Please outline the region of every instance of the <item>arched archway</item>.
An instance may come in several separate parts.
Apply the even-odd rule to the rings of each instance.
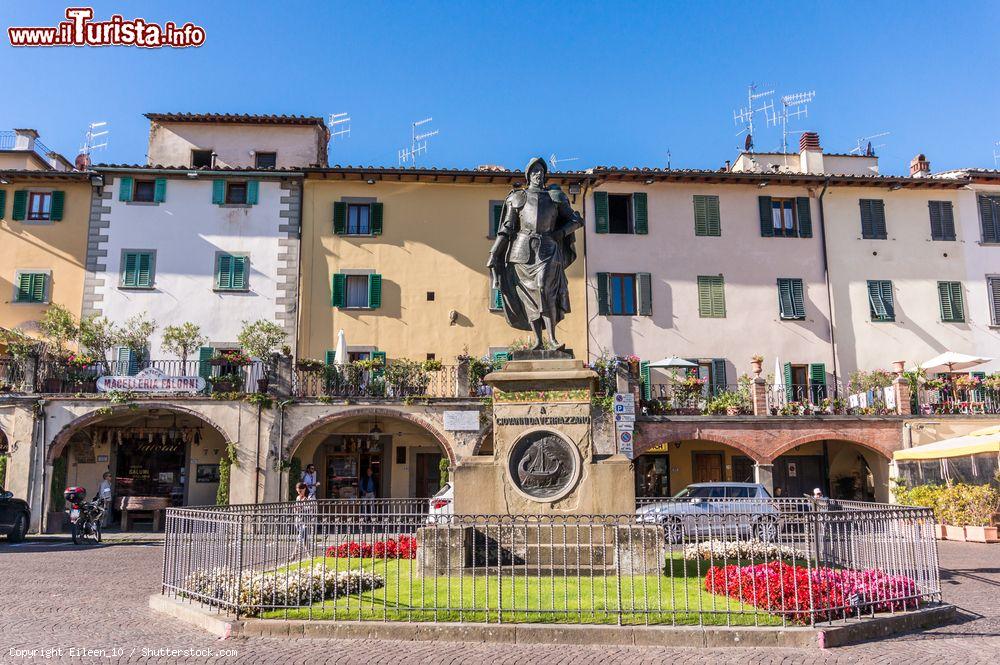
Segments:
[[[45,456],[47,468],[52,470],[47,484],[84,487],[90,497],[97,495],[105,473],[109,473],[112,490],[110,521],[123,517],[122,526],[132,528],[136,518],[158,524],[164,508],[172,506],[215,504],[220,496],[227,501],[229,496],[224,485],[220,488],[222,462],[232,441],[226,430],[206,414],[182,405],[157,402],[144,402],[139,405],[107,407],[90,411],[71,420],[52,437]]]
[[[820,489],[824,496],[844,500],[888,501],[888,477],[891,455],[872,442],[849,438],[834,433],[818,432],[789,441],[774,452],[771,461],[775,494],[793,498],[811,495],[816,488]]]
[[[432,423],[416,414],[390,408],[360,407],[345,410],[320,418],[303,428],[290,439],[284,457],[290,460],[289,485],[297,481],[296,474],[313,464],[319,485],[316,489],[316,497],[331,499],[355,498],[365,493],[370,470],[375,496],[381,498],[426,498],[433,495],[447,479],[456,462],[456,456],[450,440]]]
[[[705,482],[755,482],[754,465],[759,462],[759,453],[745,443],[728,437],[692,438],[678,435],[643,441],[638,447],[633,461],[636,497],[655,497],[671,496],[692,483]]]

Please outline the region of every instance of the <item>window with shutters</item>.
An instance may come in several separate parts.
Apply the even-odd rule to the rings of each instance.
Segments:
[[[895,320],[892,282],[888,280],[867,280],[867,286],[870,314],[871,320],[875,322],[890,322]]]
[[[704,359],[695,359],[693,358],[688,361],[698,364],[696,368],[689,368],[688,374],[707,380],[702,389],[703,396],[716,396],[727,389],[727,382],[726,361],[724,358]]]
[[[491,288],[489,309],[492,311],[498,311],[503,310],[503,305],[502,294],[500,290],[496,288]]]
[[[989,307],[991,314],[991,325],[996,326],[1000,326],[1000,275],[996,275],[987,277],[987,296],[989,300]]]
[[[14,302],[23,303],[45,303],[49,301],[48,287],[49,273],[42,271],[19,271],[15,276],[14,284],[15,288],[14,298]]]
[[[773,232],[775,236],[798,237],[798,227],[795,200],[794,198],[772,198],[771,201]]]
[[[381,307],[382,291],[382,275],[374,273],[357,273],[351,274],[339,273],[332,276],[332,303],[334,307],[354,309],[377,309]]]
[[[147,289],[152,288],[154,279],[155,259],[155,253],[151,250],[123,250],[122,255],[120,287],[125,288]]]
[[[978,197],[978,204],[981,222],[982,242],[990,244],[1000,243],[1000,196],[990,196],[982,195]]]
[[[953,322],[960,323],[965,321],[963,292],[962,294],[961,282],[953,281],[938,281],[938,288],[941,317],[942,322]]]
[[[714,276],[697,276],[699,316],[703,318],[725,318],[726,314],[724,287],[724,279],[722,275]]]
[[[610,292],[610,315],[637,315],[636,285],[636,274],[609,274]]]
[[[133,186],[132,201],[137,202],[155,202],[155,192],[156,184],[155,180],[135,180]]]
[[[51,217],[52,197],[52,192],[28,192],[27,220],[32,221],[50,221]]]
[[[504,201],[500,201],[494,200],[489,203],[488,236],[490,238],[495,238],[500,225]]]
[[[808,197],[782,197],[758,196],[760,221],[760,231],[762,237],[789,237],[812,238],[811,202]]]
[[[630,234],[634,233],[634,222],[632,212],[632,195],[608,194],[608,213],[609,233],[614,234]]]
[[[247,204],[248,200],[247,196],[248,192],[248,187],[246,182],[227,182],[226,187],[225,204]]]
[[[879,199],[859,199],[862,234],[863,239],[887,239],[884,204],[884,201]]]
[[[194,168],[211,168],[213,165],[213,151],[210,149],[206,150],[192,150],[191,157],[191,166]]]
[[[348,204],[346,209],[347,215],[347,235],[371,235],[371,226],[370,222],[371,216],[371,207],[367,204]]]
[[[800,278],[778,278],[777,282],[779,301],[779,315],[782,320],[805,320],[804,299],[804,293],[803,280]]]
[[[719,197],[715,195],[694,195],[693,198],[696,236],[721,236],[721,225],[720,216]]]
[[[216,253],[216,268],[215,289],[221,291],[248,291],[249,256],[244,255],[236,255],[225,253]]]
[[[277,157],[276,152],[255,152],[255,168],[262,169],[272,169],[276,168]]]
[[[945,241],[955,241],[956,237],[952,202],[948,201],[928,201],[932,240]]]

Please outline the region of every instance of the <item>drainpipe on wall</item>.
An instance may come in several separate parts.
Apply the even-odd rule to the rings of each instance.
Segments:
[[[44,533],[46,516],[46,501],[47,490],[46,486],[47,478],[45,458],[46,423],[45,404],[44,399],[37,402],[40,434],[40,443],[39,447],[42,457],[41,461],[42,479],[40,491],[40,510],[37,535]],[[29,482],[32,476],[33,469],[29,471]],[[32,455],[31,459],[35,460],[37,455]]]
[[[827,289],[828,303],[828,308],[830,319],[830,327],[832,358],[832,365],[834,398],[839,397],[838,364],[838,359],[835,337],[835,329],[832,284],[830,279],[825,221],[824,198],[831,180],[829,175],[824,181],[823,187],[818,198],[819,204],[819,228],[820,226],[822,265]]]
[[[254,504],[259,503],[260,477],[261,468],[260,461],[261,433],[262,405],[258,403],[258,408],[256,428],[255,472]]]

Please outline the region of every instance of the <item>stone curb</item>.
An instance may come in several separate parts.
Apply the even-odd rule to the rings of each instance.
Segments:
[[[440,641],[481,643],[603,645],[657,647],[830,648],[922,629],[951,622],[957,609],[950,604],[871,619],[839,621],[829,626],[811,627],[608,626],[596,625],[447,623],[260,619],[236,620],[198,604],[155,594],[150,597],[150,608],[201,628],[220,638],[269,637],[413,641]]]

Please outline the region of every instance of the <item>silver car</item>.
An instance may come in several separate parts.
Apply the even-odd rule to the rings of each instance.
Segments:
[[[761,484],[730,482],[714,482],[691,484],[671,498],[651,501],[637,508],[636,514],[639,522],[660,524],[664,527],[666,540],[677,544],[687,538],[755,537],[768,542],[777,540],[779,532],[779,511],[766,488]]]

